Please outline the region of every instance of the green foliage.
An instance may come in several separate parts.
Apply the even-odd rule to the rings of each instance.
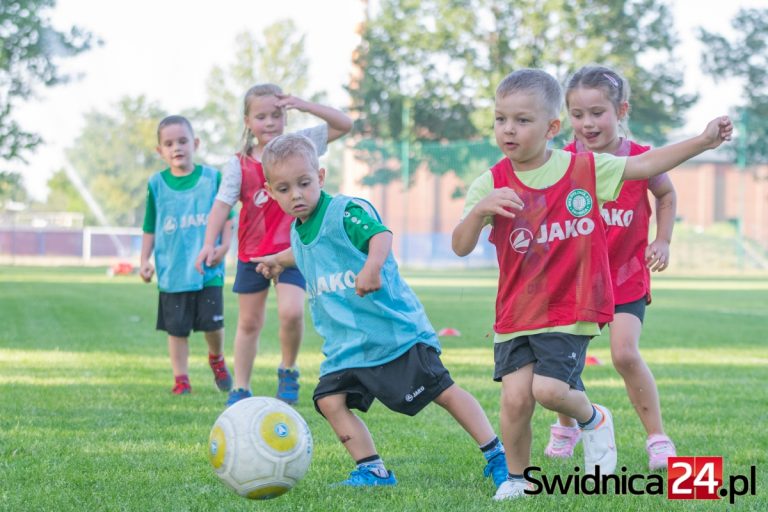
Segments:
[[[74,185],[63,169],[54,173],[48,181],[47,184],[49,192],[46,202],[46,208],[50,211],[73,212],[84,214],[84,221],[86,225],[91,225],[96,224],[97,220],[86,203],[81,194]]]
[[[409,138],[411,142],[440,142],[462,140],[481,140],[490,133],[493,121],[492,107],[495,87],[506,74],[520,67],[542,67],[562,81],[580,66],[596,62],[611,66],[626,75],[633,89],[630,125],[637,140],[660,144],[669,130],[680,125],[685,112],[697,98],[678,92],[682,82],[682,67],[674,54],[676,44],[671,13],[664,0],[524,0],[513,2],[502,0],[381,0],[375,13],[363,26],[362,39],[353,60],[361,73],[349,87],[354,110],[359,116],[355,128],[358,133],[376,140]],[[372,169],[373,174],[388,165],[386,143],[381,143],[372,155],[358,155],[363,160],[376,163]],[[410,154],[417,164],[425,159],[433,172],[442,174],[448,170],[443,161],[430,159],[436,154]],[[476,174],[471,160],[457,160],[452,170],[461,176]],[[563,143],[570,136],[567,129],[556,143]]]
[[[742,84],[742,95],[743,103],[734,110],[734,120],[737,124],[737,143],[726,148],[737,160],[739,151],[746,152],[741,157],[749,164],[768,163],[768,148],[765,143],[768,133],[768,52],[768,9],[740,9],[731,21],[734,37],[730,40],[719,34],[700,29],[699,38],[706,48],[702,53],[702,68],[717,82],[737,78]]]
[[[122,226],[138,226],[143,219],[146,199],[147,181],[152,173],[167,167],[155,151],[157,144],[157,124],[166,114],[155,104],[149,102],[143,95],[135,98],[124,97],[117,105],[117,111],[113,114],[92,111],[85,115],[85,126],[71,148],[65,151],[69,162],[78,173],[91,193],[99,202],[110,222]]]
[[[483,459],[475,444],[444,409],[432,404],[413,418],[398,415],[377,402],[362,416],[373,435],[379,452],[401,482],[394,489],[347,489],[330,486],[346,476],[354,464],[325,421],[314,409],[311,398],[321,359],[319,337],[308,325],[299,358],[302,372],[299,411],[308,422],[314,438],[314,457],[308,473],[295,489],[275,500],[255,503],[237,496],[217,480],[205,456],[209,429],[224,407],[224,395],[214,388],[202,334],[190,338],[190,375],[194,393],[183,397],[171,396],[172,374],[164,334],[154,330],[157,290],[134,276],[108,279],[102,269],[0,267],[0,321],[4,327],[0,347],[0,509],[11,511],[153,510],[303,511],[307,512],[436,510],[447,512],[517,510],[534,511],[598,511],[767,510],[768,440],[764,392],[765,380],[764,306],[768,298],[768,282],[764,276],[655,279],[654,300],[643,327],[642,352],[656,378],[663,406],[665,427],[683,456],[723,455],[725,476],[748,473],[750,464],[757,467],[757,495],[738,498],[734,509],[726,501],[670,501],[664,496],[538,496],[503,504],[491,501],[492,484],[482,477]],[[451,272],[423,272],[407,274],[435,327],[457,327],[463,336],[442,339],[444,363],[457,383],[476,397],[497,428],[500,384],[492,382],[493,352],[490,334],[497,275],[492,271]],[[644,431],[626,395],[623,383],[611,364],[606,334],[593,340],[588,351],[606,364],[585,368],[584,379],[590,397],[612,407],[620,464],[631,473],[648,474]],[[272,395],[276,387],[275,368],[280,363],[275,296],[270,294],[267,318],[253,374],[253,387],[258,395]],[[532,462],[549,475],[570,476],[583,455],[579,446],[573,460],[548,460],[542,455],[554,414],[538,406],[533,419]],[[230,327],[236,322],[236,298],[226,293],[225,314]],[[225,350],[231,364],[232,345],[229,340]]]
[[[211,70],[206,86],[207,99],[203,107],[186,112],[201,140],[200,154],[203,159],[213,164],[223,162],[241,147],[244,109],[243,100],[245,93],[251,86],[261,83],[274,83],[280,86],[284,92],[316,102],[316,96],[308,97],[308,74],[309,60],[305,53],[305,36],[300,33],[292,20],[283,19],[266,27],[260,39],[246,31],[235,35],[236,52],[227,68],[216,66]],[[291,114],[291,125],[302,122],[300,115],[296,121]]]
[[[7,201],[24,202],[27,198],[27,193],[22,181],[22,176],[18,173],[6,171],[0,171],[0,206]]]
[[[47,87],[66,82],[69,77],[61,73],[56,62],[63,57],[70,57],[89,49],[93,41],[92,35],[76,26],[63,33],[54,29],[46,15],[47,11],[54,6],[56,0],[4,0],[0,4],[0,159],[26,161],[23,156],[41,143],[41,138],[36,134],[28,132],[13,119],[13,111],[18,102],[29,99],[38,85]]]

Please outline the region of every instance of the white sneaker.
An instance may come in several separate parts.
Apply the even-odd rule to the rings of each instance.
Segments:
[[[596,409],[602,413],[603,419],[594,430],[582,430],[582,434],[585,462],[585,474],[595,474],[596,466],[599,466],[601,474],[614,474],[617,463],[617,451],[615,442],[613,421],[610,411],[603,406],[593,404]]]
[[[513,480],[506,480],[499,486],[493,498],[496,501],[519,498],[528,496],[523,492],[526,490],[532,490],[531,484],[524,479],[517,479]]]

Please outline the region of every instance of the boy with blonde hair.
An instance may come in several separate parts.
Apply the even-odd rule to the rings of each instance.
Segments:
[[[601,332],[599,326],[613,319],[613,298],[604,231],[598,205],[617,197],[625,180],[647,179],[669,170],[700,153],[730,139],[733,127],[727,116],[713,119],[699,136],[630,157],[588,153],[575,154],[547,148],[560,129],[559,115],[564,97],[558,81],[539,69],[521,69],[506,76],[496,89],[494,130],[497,144],[505,155],[490,171],[479,176],[468,189],[463,218],[453,232],[452,249],[461,257],[474,250],[484,225],[492,224],[490,240],[496,247],[500,271],[496,305],[494,357],[494,380],[502,382],[501,427],[510,474],[493,499],[501,500],[523,496],[529,485],[522,475],[530,463],[532,433],[531,420],[536,404],[577,419],[583,434],[586,473],[607,474],[615,470],[617,458],[612,417],[607,408],[589,402],[581,378],[588,341]]]

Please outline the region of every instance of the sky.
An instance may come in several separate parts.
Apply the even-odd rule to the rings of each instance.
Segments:
[[[121,97],[144,95],[170,113],[203,104],[207,76],[214,65],[226,66],[232,62],[235,35],[247,30],[258,36],[264,27],[280,19],[291,18],[306,38],[306,49],[310,62],[311,91],[326,91],[329,104],[338,108],[346,107],[347,99],[343,86],[349,79],[351,55],[359,40],[354,30],[365,14],[361,0],[335,0],[324,2],[313,0],[223,0],[215,4],[182,0],[134,0],[127,2],[80,0],[58,0],[48,15],[54,27],[63,31],[74,24],[87,29],[103,40],[104,44],[78,56],[59,61],[61,70],[81,77],[68,84],[38,91],[38,97],[17,108],[15,117],[25,129],[41,134],[46,143],[28,158],[29,164],[14,163],[9,168],[22,173],[27,189],[34,198],[43,200],[47,193],[46,183],[52,173],[67,165],[63,150],[71,146],[83,127],[83,115],[91,111],[112,112]],[[699,92],[703,99],[687,113],[685,132],[695,133],[703,128],[710,119],[725,112],[740,100],[738,84],[728,82],[716,84],[698,70],[701,48],[696,38],[696,27],[729,34],[731,19],[740,7],[766,7],[766,0],[733,0],[729,2],[708,2],[705,10],[700,0],[671,0],[680,45],[677,54],[685,66],[685,92]]]

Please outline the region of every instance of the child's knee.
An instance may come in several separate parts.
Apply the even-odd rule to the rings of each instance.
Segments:
[[[570,387],[567,383],[548,378],[546,382],[535,381],[532,389],[535,400],[544,407],[551,410],[559,410],[568,394]]]
[[[642,364],[642,359],[638,350],[634,347],[622,347],[611,351],[611,356],[614,367],[621,373],[625,371],[629,371],[641,364]]]
[[[347,409],[344,397],[341,395],[329,395],[319,398],[316,402],[318,408],[323,415],[327,418],[337,413],[341,410]]]
[[[520,415],[526,414],[533,411],[535,405],[535,401],[533,395],[529,393],[522,393],[504,392],[502,395],[502,405],[507,414]]]

